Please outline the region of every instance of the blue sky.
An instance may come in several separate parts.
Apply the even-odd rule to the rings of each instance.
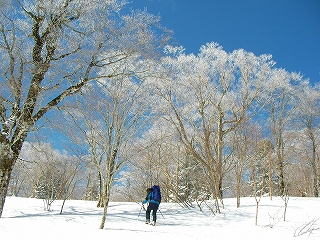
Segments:
[[[305,78],[309,78],[312,83],[320,82],[320,0],[132,0],[128,7],[142,9],[147,8],[147,12],[162,16],[161,24],[174,31],[175,45],[181,45],[186,48],[186,53],[198,53],[200,46],[213,41],[219,43],[225,51],[230,52],[236,49],[242,48],[257,55],[266,53],[273,55],[273,60],[277,62],[276,67],[285,69],[291,72],[300,72]]]

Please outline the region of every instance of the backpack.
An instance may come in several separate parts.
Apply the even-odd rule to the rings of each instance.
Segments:
[[[156,185],[155,184],[152,188],[153,192],[153,200],[154,200],[160,203],[161,201],[161,196],[160,187]]]

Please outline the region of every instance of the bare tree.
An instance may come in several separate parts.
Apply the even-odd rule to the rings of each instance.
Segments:
[[[268,55],[264,55],[257,57],[242,50],[237,50],[229,54],[214,42],[202,47],[198,56],[181,54],[163,59],[163,66],[168,72],[168,78],[160,80],[155,86],[157,93],[162,98],[161,110],[165,118],[175,127],[181,141],[196,161],[200,162],[211,180],[212,196],[222,199],[223,191],[222,183],[225,174],[231,170],[230,153],[227,149],[225,143],[226,137],[240,125],[259,112],[266,102],[264,93],[265,89],[263,85],[269,81],[269,72],[273,64]],[[167,51],[173,52],[171,48]]]
[[[320,165],[320,155],[319,150],[320,142],[319,138],[320,116],[320,102],[319,87],[312,88],[307,82],[304,84],[302,84],[297,93],[299,97],[300,103],[297,107],[296,116],[301,125],[304,130],[303,134],[304,138],[307,142],[307,159],[311,166],[312,171],[313,185],[313,197],[319,197],[320,191],[320,171],[319,173]]]
[[[112,82],[99,80],[99,84],[92,84],[83,90],[83,98],[78,98],[78,101],[70,108],[65,107],[66,117],[67,121],[65,126],[77,133],[71,140],[86,149],[87,153],[91,156],[93,164],[97,173],[99,184],[99,201],[98,206],[104,207],[104,212],[100,228],[104,227],[111,190],[114,177],[125,163],[129,160],[136,150],[131,147],[132,143],[137,136],[143,132],[143,129],[153,117],[152,110],[152,104],[148,101],[152,102],[152,98],[149,93],[150,88],[146,81],[128,77],[123,77],[112,80]]]
[[[74,194],[74,189],[82,178],[83,173],[82,172],[83,161],[77,157],[69,155],[63,152],[53,149],[51,145],[46,143],[34,143],[26,142],[21,152],[20,157],[16,166],[19,166],[19,168],[16,167],[13,172],[16,181],[21,182],[20,188],[24,189],[19,195],[23,197],[35,197],[43,199],[45,204],[45,209],[49,211],[52,203],[57,199],[63,199],[65,201]],[[16,183],[11,181],[9,190],[11,190]],[[24,173],[21,176],[20,172]]]
[[[310,166],[310,159],[308,153],[310,149],[307,141],[301,141],[301,137],[305,135],[301,131],[296,131],[298,132],[292,133],[294,139],[289,142],[291,146],[287,154],[287,158],[291,160],[286,165],[286,181],[288,194],[291,196],[299,196],[301,197],[314,196],[313,176],[313,172]]]
[[[263,139],[258,142],[257,143],[255,148],[254,157],[251,162],[252,174],[251,173],[253,188],[253,195],[255,199],[256,203],[256,211],[255,224],[256,226],[258,222],[258,218],[259,204],[262,197],[266,192],[266,186],[268,181],[270,184],[269,175],[270,177],[269,170],[270,172],[269,165],[269,156],[271,148],[272,150],[272,146],[271,142],[266,139]],[[269,191],[270,193],[270,188]]]
[[[118,0],[77,0],[50,0],[46,1],[30,0],[23,1],[15,0],[0,12],[0,55],[2,59],[0,81],[0,116],[1,122],[0,145],[0,218],[2,213],[13,167],[18,159],[22,147],[30,131],[36,129],[40,120],[52,109],[59,105],[66,97],[76,94],[86,85],[93,80],[104,78],[109,79],[121,76],[131,75],[135,72],[124,62],[130,59],[139,59],[152,56],[159,44],[154,28],[159,23],[159,17],[155,17],[143,11],[136,11],[123,16],[120,12],[126,2]],[[98,71],[103,68],[103,72]]]
[[[181,174],[184,163],[185,164],[187,155],[185,151],[185,147],[178,141],[175,132],[170,123],[160,118],[154,120],[151,127],[138,139],[134,142],[132,147],[138,152],[132,157],[128,163],[129,168],[123,175],[126,179],[125,183],[123,183],[123,187],[118,187],[117,190],[127,191],[128,185],[135,193],[132,199],[139,201],[145,197],[145,189],[155,184],[160,185],[162,192],[162,201],[166,202],[170,201],[183,202],[182,186],[181,181]],[[191,171],[189,175],[193,174]]]
[[[31,175],[29,170],[30,166],[30,163],[24,159],[20,157],[17,162],[13,171],[12,174],[8,190],[7,195],[12,196],[24,197],[28,197],[32,196],[31,191],[32,182],[31,179]]]
[[[261,127],[251,121],[240,126],[234,132],[232,138],[232,143],[234,151],[233,156],[237,159],[234,161],[235,167],[235,182],[236,196],[237,202],[235,206],[240,207],[240,199],[242,195],[242,188],[244,176],[244,171],[250,168],[250,163],[252,162],[252,158],[254,158],[254,147],[257,139],[257,135],[261,132]]]
[[[282,69],[274,69],[273,74],[274,82],[278,82],[274,87],[270,89],[271,95],[269,104],[266,108],[269,114],[270,124],[270,137],[275,149],[276,165],[276,176],[278,179],[278,192],[280,196],[284,195],[285,185],[285,163],[286,159],[285,138],[286,131],[293,127],[290,123],[292,120],[293,113],[297,103],[297,98],[295,95],[295,91],[292,82],[295,82],[295,84],[299,84],[299,82],[302,79],[300,75],[293,73],[289,73]]]

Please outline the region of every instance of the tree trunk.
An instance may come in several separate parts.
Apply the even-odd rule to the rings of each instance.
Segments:
[[[106,169],[106,173],[104,187],[103,196],[104,202],[103,200],[104,208],[102,219],[100,226],[100,229],[103,229],[104,227],[107,214],[107,212],[110,196],[111,191],[111,187],[113,180],[114,173],[116,172],[115,163],[116,158],[118,151],[120,143],[120,141],[118,141],[117,140],[115,149],[112,152],[112,156],[111,154],[110,158],[107,158]]]
[[[218,194],[219,190],[217,188],[217,181],[215,176],[215,172],[211,169],[210,171],[211,177],[211,181],[213,181],[213,185],[212,183],[213,188],[213,190],[212,188],[215,203],[216,207],[217,214],[218,213],[220,213],[219,199],[219,192]]]
[[[180,172],[179,161],[177,164],[175,176],[176,177],[175,182],[176,187],[175,192],[174,199],[175,197],[175,202],[178,202],[179,200],[179,170]]]
[[[258,202],[256,198],[256,208],[255,221],[255,225],[259,224],[258,223],[258,216],[259,204],[259,200]]]
[[[319,183],[318,168],[316,160],[316,146],[313,134],[311,135],[312,145],[312,164],[311,164],[312,166],[314,178],[313,179],[314,193],[314,197],[319,197]]]
[[[104,200],[103,185],[103,177],[100,171],[98,172],[99,188],[99,193],[97,207],[104,207]]]
[[[283,161],[281,161],[283,160],[279,161],[279,166],[278,164],[279,170],[279,182],[280,194],[282,197],[285,193],[285,190],[284,175],[283,165]]]
[[[269,164],[268,168],[269,167],[268,171],[269,185],[269,192],[270,200],[272,200],[273,194],[273,188],[272,184],[273,186],[272,175],[272,165],[271,152],[271,148],[268,153],[268,166]],[[283,179],[283,176],[282,177]],[[282,182],[283,184],[283,181]],[[281,186],[280,187],[281,189]]]
[[[103,229],[105,224],[107,213],[108,206],[110,194],[110,189],[112,181],[108,180],[110,181],[106,181],[104,188],[104,192],[103,196],[104,200],[103,202],[104,206],[104,209],[102,218],[100,226],[100,229]]]
[[[15,163],[18,158],[20,151],[22,147],[22,142],[24,141],[20,140],[22,141],[16,141],[14,146],[10,148],[10,143],[8,142],[0,142],[2,146],[0,154],[0,207],[0,218],[1,218],[3,211],[4,206],[6,197],[8,192],[9,185],[12,171]]]
[[[236,171],[237,171],[236,180],[236,198],[237,202],[236,205],[238,209],[240,206],[241,189],[241,179],[242,175],[241,177],[242,170],[241,172],[238,165]]]
[[[277,147],[276,151],[277,155],[277,162],[278,162],[277,166],[279,181],[279,192],[281,196],[283,196],[285,192],[284,176],[283,161],[283,149],[282,136],[279,136],[277,139]]]
[[[217,138],[218,136],[217,143],[217,163],[216,168],[217,182],[216,180],[218,194],[218,198],[222,200],[223,196],[222,184],[223,174],[222,170],[223,160],[223,150],[224,146],[223,135],[223,123],[222,123],[224,115],[223,114],[221,110],[220,111],[220,115],[217,133]]]
[[[0,171],[0,218],[1,218],[3,211],[4,206],[6,197],[8,190],[10,179],[12,170],[11,168],[3,169],[1,166]]]

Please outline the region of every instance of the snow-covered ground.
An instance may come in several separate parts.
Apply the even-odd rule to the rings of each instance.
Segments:
[[[142,210],[139,217],[140,205],[137,203],[125,203],[111,202],[109,208],[104,230],[99,229],[102,215],[102,209],[96,208],[96,202],[70,200],[66,202],[63,212],[60,216],[61,201],[54,202],[50,212],[44,210],[43,200],[13,197],[7,197],[3,214],[0,220],[0,239],[9,239],[92,239],[96,240],[103,239],[159,239],[163,240],[176,239],[190,240],[201,239],[213,239],[217,240],[230,239],[282,239],[306,239],[311,240],[320,239],[320,198],[299,198],[293,197],[289,199],[286,218],[283,222],[284,202],[281,198],[274,198],[271,202],[268,197],[262,198],[259,205],[258,225],[255,227],[255,198],[241,198],[241,208],[235,208],[236,203],[235,199],[224,199],[225,208],[221,209],[221,213],[214,215],[208,211],[201,212],[197,209],[186,209],[172,203],[162,203],[158,215],[157,227],[144,224],[146,213]]]

